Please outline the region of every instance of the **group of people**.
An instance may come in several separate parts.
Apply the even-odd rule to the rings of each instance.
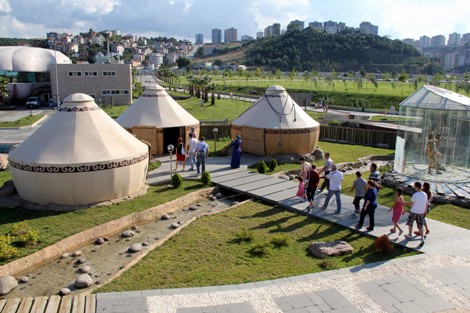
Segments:
[[[342,209],[341,198],[341,184],[343,180],[343,174],[339,171],[331,158],[329,153],[325,153],[325,166],[319,171],[316,170],[316,165],[308,163],[303,157],[299,158],[301,166],[297,193],[297,197],[303,201],[307,198],[308,204],[306,210],[311,211],[314,207],[314,198],[315,192],[319,185],[320,179],[325,179],[319,191],[322,192],[325,187],[328,191],[321,209],[327,209],[330,200],[334,195],[336,199],[336,208],[335,213],[340,214]],[[424,243],[424,236],[430,233],[425,217],[429,211],[432,200],[432,195],[430,183],[426,182],[422,184],[415,181],[414,186],[415,192],[410,201],[406,202],[403,197],[403,188],[396,188],[396,195],[393,204],[389,210],[392,214],[393,227],[390,229],[390,233],[396,233],[398,229],[399,236],[404,232],[399,223],[400,219],[405,213],[405,206],[411,206],[406,223],[408,227],[408,233],[404,235],[406,239],[412,239],[412,234],[420,236],[422,246]],[[363,178],[360,171],[356,171],[356,178],[350,190],[355,192],[353,203],[354,207],[354,215],[358,215],[358,223],[354,226],[359,231],[363,226],[366,215],[369,219],[369,225],[367,231],[374,231],[375,223],[375,211],[377,207],[377,196],[381,189],[381,175],[375,162],[370,165],[370,175],[367,181]],[[417,226],[417,230],[413,233],[413,225],[416,221]],[[361,210],[360,203],[363,199],[363,205]],[[325,176],[320,176],[323,171]]]

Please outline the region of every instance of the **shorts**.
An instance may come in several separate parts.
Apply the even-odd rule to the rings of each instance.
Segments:
[[[419,229],[423,228],[424,223],[424,219],[425,215],[423,214],[419,214],[410,212],[406,223],[407,226],[412,226],[414,221],[416,221]]]
[[[185,161],[186,159],[186,155],[182,154],[177,154],[177,161]]]

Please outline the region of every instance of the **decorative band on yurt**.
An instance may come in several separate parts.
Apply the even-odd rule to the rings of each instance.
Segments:
[[[166,95],[164,94],[145,94],[141,95],[141,97],[166,97]]]
[[[72,108],[65,107],[61,107],[57,110],[60,112],[81,112],[94,111],[98,111],[102,109],[98,106],[88,106],[86,107],[70,107]]]
[[[27,163],[23,163],[17,162],[10,160],[9,165],[14,168],[21,170],[30,172],[47,173],[80,173],[93,172],[130,166],[134,164],[142,162],[148,158],[148,152],[138,157],[117,161],[113,161],[91,164],[85,164],[70,166],[72,165],[57,166],[59,165],[40,165]]]
[[[316,131],[319,130],[319,127],[313,127],[313,128],[293,129],[265,129],[265,134],[300,134],[311,133]]]

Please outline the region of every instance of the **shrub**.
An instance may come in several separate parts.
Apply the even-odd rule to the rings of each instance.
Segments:
[[[278,165],[278,164],[277,160],[273,158],[269,163],[269,169],[271,172],[275,170],[275,169]]]
[[[171,177],[171,183],[175,188],[179,188],[181,185],[183,181],[183,179],[180,174],[176,173]]]
[[[148,172],[152,171],[160,167],[161,165],[161,163],[157,161],[151,161],[148,166]]]
[[[236,243],[249,242],[253,241],[254,237],[253,233],[245,229],[242,229],[242,230],[238,232],[235,234],[235,238],[233,241]]]
[[[22,222],[13,224],[9,234],[13,237],[14,241],[20,244],[25,245],[35,245],[38,243],[39,239],[39,232],[31,228],[27,222],[28,221],[24,221]]]
[[[272,244],[274,248],[281,248],[289,246],[291,242],[291,239],[285,236],[279,235],[275,236],[271,239],[271,244]]]
[[[271,248],[270,243],[266,242],[262,243],[260,243],[252,245],[248,252],[249,252],[250,255],[254,257],[263,257],[269,255],[271,252]]]
[[[375,240],[375,247],[377,252],[380,253],[389,253],[393,250],[393,246],[388,236],[386,235],[382,235]]]
[[[201,178],[201,182],[206,186],[211,186],[212,184],[211,180],[211,176],[209,172],[206,171],[202,173]]]
[[[266,164],[263,160],[262,160],[258,163],[257,168],[258,173],[264,174],[266,173],[268,168]]]
[[[15,247],[11,246],[12,237],[9,235],[0,235],[0,259],[2,260],[6,260],[16,256],[17,252],[17,250]]]
[[[337,262],[333,259],[325,259],[320,262],[319,267],[323,270],[332,270],[337,268]]]

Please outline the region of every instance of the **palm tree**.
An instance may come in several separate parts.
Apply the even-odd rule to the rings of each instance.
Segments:
[[[3,106],[4,102],[4,99],[9,96],[10,92],[10,91],[8,87],[9,80],[8,79],[4,77],[0,77],[0,101],[2,104]]]

